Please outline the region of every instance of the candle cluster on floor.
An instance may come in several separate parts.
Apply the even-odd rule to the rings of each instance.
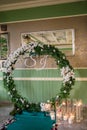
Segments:
[[[67,123],[71,124],[75,122],[81,122],[83,119],[83,105],[81,100],[77,100],[65,99],[65,101],[64,99],[60,105],[57,100],[56,102],[55,100],[55,108],[52,107],[50,102],[43,104],[44,108],[42,111],[45,111],[43,110],[48,111],[49,111],[51,118],[53,121],[55,118],[56,122],[57,123],[58,123],[62,121],[69,122]]]

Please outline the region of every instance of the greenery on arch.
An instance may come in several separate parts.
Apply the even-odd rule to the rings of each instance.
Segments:
[[[60,102],[63,99],[68,97],[72,88],[72,85],[74,85],[75,80],[73,67],[72,67],[64,54],[65,53],[63,53],[53,46],[51,45],[47,45],[39,43],[30,43],[23,46],[22,46],[12,53],[9,56],[4,65],[3,77],[4,85],[8,92],[9,97],[10,95],[11,100],[14,104],[14,109],[12,113],[13,114],[15,114],[24,111],[22,110],[33,111],[41,111],[41,107],[40,103],[37,104],[33,103],[29,103],[25,98],[20,95],[16,89],[16,87],[13,76],[12,75],[12,71],[14,70],[14,66],[20,55],[24,55],[26,52],[30,54],[28,55],[34,55],[32,54],[39,55],[50,55],[54,58],[55,58],[56,63],[60,69],[61,75],[63,78],[62,86],[61,87],[60,91],[56,96],[51,99],[48,99],[53,103],[51,104],[55,104],[55,99],[56,101],[57,97]]]

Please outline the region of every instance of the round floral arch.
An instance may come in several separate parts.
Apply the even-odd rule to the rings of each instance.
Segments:
[[[40,103],[36,104],[34,103],[30,103],[23,97],[19,94],[16,88],[15,81],[14,83],[14,78],[12,76],[12,72],[14,69],[14,65],[18,59],[20,55],[24,55],[26,52],[29,53],[29,56],[34,55],[32,54],[39,55],[51,55],[54,59],[55,57],[56,63],[59,67],[61,72],[61,76],[63,77],[63,81],[60,91],[57,95],[58,96],[51,99],[50,100],[53,104],[54,102],[57,97],[60,102],[63,98],[67,98],[69,96],[70,92],[71,88],[72,90],[72,85],[74,85],[75,78],[74,75],[74,71],[68,60],[67,61],[65,54],[58,50],[58,49],[51,45],[49,45],[38,43],[34,42],[36,43],[30,43],[23,46],[22,46],[12,53],[10,54],[4,65],[5,68],[3,73],[3,77],[4,85],[7,90],[12,102],[14,103],[14,110],[12,114],[14,114],[24,111],[22,110],[35,111],[39,111],[41,110]]]

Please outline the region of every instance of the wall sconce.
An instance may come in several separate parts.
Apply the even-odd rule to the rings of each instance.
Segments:
[[[7,26],[8,25],[5,24],[1,25],[1,31],[7,31]]]

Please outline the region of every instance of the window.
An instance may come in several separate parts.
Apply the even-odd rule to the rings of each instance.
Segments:
[[[5,60],[7,58],[8,52],[8,33],[1,33],[0,36],[0,60]]]

